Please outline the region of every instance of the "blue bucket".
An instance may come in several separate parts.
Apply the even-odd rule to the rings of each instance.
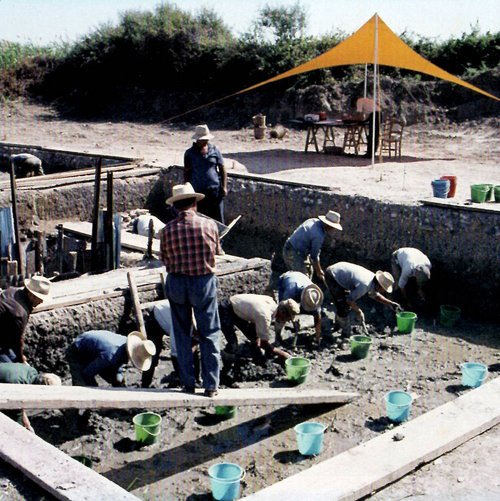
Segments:
[[[412,395],[410,393],[403,391],[390,391],[385,396],[387,417],[394,422],[402,422],[408,419],[413,399]]]
[[[450,180],[446,179],[440,179],[436,180],[433,180],[431,183],[433,190],[433,196],[439,198],[447,198],[450,188]]]
[[[324,431],[326,430],[326,426],[317,422],[305,422],[295,426],[294,429],[296,433],[299,452],[303,455],[316,455],[322,452]]]
[[[488,368],[485,364],[479,363],[470,362],[461,364],[462,378],[462,385],[465,386],[475,388],[479,387],[483,383],[487,376],[488,372]]]
[[[217,463],[209,468],[208,473],[211,480],[211,487],[213,499],[217,501],[232,501],[238,498],[240,493],[240,481],[244,478],[245,474],[244,470],[239,465],[232,463]]]

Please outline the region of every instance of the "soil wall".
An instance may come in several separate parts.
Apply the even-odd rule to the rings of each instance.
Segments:
[[[500,219],[497,213],[457,210],[421,205],[404,205],[357,196],[342,195],[323,188],[270,180],[256,179],[246,175],[232,174],[229,180],[229,194],[226,205],[226,220],[230,221],[239,214],[244,215],[225,240],[225,248],[228,253],[248,257],[261,257],[269,259],[276,253],[272,267],[282,270],[281,249],[291,231],[308,218],[323,214],[330,209],[341,213],[344,231],[326,239],[321,258],[323,267],[344,260],[358,263],[373,270],[380,269],[390,270],[390,256],[395,249],[406,246],[419,248],[429,256],[434,266],[430,298],[436,312],[440,304],[449,303],[458,305],[467,313],[489,319],[500,319],[497,306],[500,295]],[[170,193],[172,184],[180,181],[182,170],[176,166],[162,171],[157,184],[148,201],[150,210],[161,217],[166,196]]]

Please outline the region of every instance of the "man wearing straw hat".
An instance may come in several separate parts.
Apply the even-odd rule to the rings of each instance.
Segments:
[[[320,253],[327,233],[330,234],[335,232],[333,230],[342,231],[342,227],[340,223],[340,214],[336,212],[329,210],[326,215],[321,215],[316,218],[310,218],[300,225],[286,241],[283,248],[283,258],[286,265],[289,270],[303,273],[311,278],[313,270],[320,281],[324,281],[324,273],[320,264]]]
[[[139,371],[146,371],[151,367],[152,357],[156,352],[156,348],[153,342],[147,339],[145,335],[138,331],[134,331],[125,336],[104,330],[86,331],[75,339],[67,351],[67,360],[69,364],[72,377],[72,383],[76,386],[89,386],[94,387],[98,386],[96,376],[98,375],[114,387],[125,386],[123,367],[129,360]]]
[[[312,315],[314,320],[315,334],[315,341],[319,344],[321,337],[321,308],[323,301],[323,292],[317,285],[313,283],[309,277],[301,272],[290,271],[281,275],[278,282],[278,300],[281,302],[285,300],[292,299],[300,305],[300,312]],[[281,338],[278,334],[284,325],[284,323],[277,327],[277,339]],[[294,330],[297,335],[299,328],[298,322],[294,322]]]
[[[162,231],[160,241],[161,259],[165,265],[167,273],[165,292],[170,304],[181,382],[186,392],[194,394],[196,385],[191,342],[193,327],[192,315],[194,314],[199,335],[202,377],[205,396],[212,397],[217,394],[220,372],[220,324],[217,299],[217,280],[215,274],[215,256],[223,253],[220,243],[218,229],[215,222],[197,214],[197,202],[205,198],[203,194],[195,192],[190,182],[172,187],[172,196],[165,201],[179,211],[178,216],[167,224]]]
[[[364,313],[358,305],[357,301],[366,294],[371,298],[397,311],[402,308],[399,304],[386,298],[382,293],[391,293],[393,289],[394,279],[390,273],[380,270],[375,273],[359,265],[347,262],[339,262],[328,267],[325,273],[325,281],[334,302],[337,314],[337,323],[342,329],[342,336],[348,336],[350,332],[350,328],[348,320],[348,315],[351,309],[355,311],[358,319],[366,331],[366,327]]]
[[[193,145],[185,152],[184,159],[184,183],[191,183],[195,191],[205,195],[204,199],[198,204],[198,211],[224,224],[223,200],[227,193],[227,174],[224,165],[224,160],[218,148],[209,142],[213,137],[207,125],[197,125],[193,137]]]
[[[24,354],[24,332],[30,316],[34,308],[50,297],[51,282],[46,278],[41,276],[34,276],[24,281],[24,288],[16,288],[12,287],[4,291],[0,296],[0,362],[12,362],[25,363],[27,360]]]

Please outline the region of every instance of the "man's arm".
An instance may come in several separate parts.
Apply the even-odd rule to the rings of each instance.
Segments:
[[[218,168],[219,168],[220,177],[221,181],[221,187],[222,195],[225,197],[227,194],[227,172],[225,168],[224,164],[219,164]]]
[[[316,275],[323,283],[325,279],[325,276],[320,264],[319,260],[313,260],[312,263],[313,268]]]

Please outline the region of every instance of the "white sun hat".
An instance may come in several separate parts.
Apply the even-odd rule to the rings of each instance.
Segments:
[[[142,371],[146,371],[150,369],[152,362],[152,356],[156,354],[156,348],[155,344],[139,331],[132,331],[127,338],[127,350],[129,358],[133,365],[138,369]]]

